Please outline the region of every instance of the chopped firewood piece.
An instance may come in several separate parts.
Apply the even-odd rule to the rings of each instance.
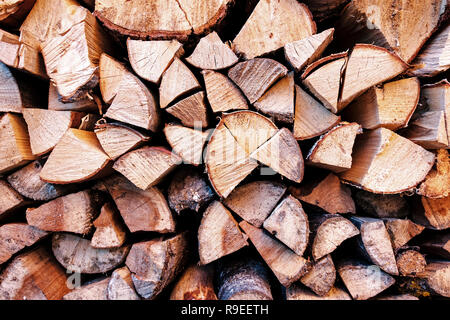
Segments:
[[[366,214],[376,218],[403,218],[409,215],[409,207],[408,203],[404,197],[400,195],[393,195],[375,194],[362,190],[356,190],[353,196],[355,202],[357,206],[360,210]]]
[[[359,234],[359,230],[348,220],[336,214],[327,214],[325,215],[321,215],[310,217],[310,227],[312,231],[312,239],[314,239],[312,245],[312,255],[315,261],[316,261],[334,251],[342,242]]]
[[[303,3],[305,3],[311,11],[313,15],[315,21],[321,22],[337,16],[341,10],[348,2],[348,0],[304,0]]]
[[[207,70],[202,71],[205,84],[208,101],[214,113],[219,112],[223,112],[233,110],[248,109],[247,101],[245,97],[238,87],[226,76],[218,72]]]
[[[318,59],[333,39],[334,29],[332,28],[324,31],[318,34],[312,35],[303,39],[289,43],[284,46],[284,53],[286,59],[294,69],[297,72],[299,72],[305,67]]]
[[[446,127],[446,115],[444,111],[430,111],[422,113],[417,119],[412,122],[404,134],[404,136],[413,142],[427,149],[437,149],[446,148],[449,146],[449,142]]]
[[[233,41],[234,50],[240,54],[246,59],[251,59],[258,56],[275,51],[288,43],[308,37],[316,32],[316,26],[312,18],[312,14],[305,5],[293,0],[265,0],[259,1],[252,13],[238,34]]]
[[[175,222],[166,200],[164,196],[156,187],[152,187],[144,191],[138,188],[124,177],[117,175],[108,178],[102,182],[103,187],[109,192],[115,203],[126,225],[131,232],[146,231],[154,231],[160,233],[170,233],[175,231]]]
[[[77,128],[81,123],[82,114],[77,112],[67,111],[58,111],[42,109],[24,108],[22,113],[28,128],[30,139],[31,149],[34,155],[39,156],[47,153],[52,150],[69,128]]]
[[[89,300],[93,301],[98,300],[107,300],[107,289],[110,278],[106,278],[102,280],[95,280],[75,289],[67,294],[61,299],[65,300]]]
[[[328,110],[320,103],[312,97],[297,85],[295,85],[296,94],[295,95],[295,105],[294,128],[293,130],[294,136],[297,140],[305,140],[319,136],[337,125],[341,120],[340,116],[336,116]]]
[[[133,245],[126,260],[126,265],[132,273],[131,277],[137,292],[142,297],[146,299],[153,299],[165,288],[171,283],[184,268],[189,255],[188,240],[188,235],[186,232],[167,239],[155,239],[150,241],[137,243]]]
[[[167,69],[162,76],[161,84],[159,88],[160,100],[160,104],[161,108],[165,108],[172,102],[177,98],[188,93],[201,88],[200,84],[194,75],[189,69],[183,62],[177,58],[175,58],[171,65]]]
[[[105,53],[102,53],[100,57],[99,64],[99,85],[103,99],[106,103],[110,104],[114,99],[118,92],[120,88],[121,82],[125,74],[129,73],[124,64],[118,61],[112,57]]]
[[[212,29],[224,18],[228,11],[228,7],[235,1],[231,0],[215,0],[206,2],[200,1],[188,1],[184,0],[178,1],[171,0],[142,1],[138,3],[118,0],[99,0],[95,2],[95,16],[109,29],[122,35],[154,40],[171,38],[175,38],[181,40],[185,40],[192,34],[201,35]],[[148,8],[151,8],[152,14],[148,14]]]
[[[429,111],[444,111],[445,115],[446,126],[448,139],[450,142],[450,83],[446,80],[439,81],[440,82],[422,87],[421,102],[427,107]]]
[[[361,239],[358,238],[363,253],[369,257],[371,261],[380,267],[384,271],[393,275],[398,275],[398,269],[397,267],[391,239],[387,231],[383,220],[371,218],[359,217],[353,216],[349,219],[357,226],[360,231]]]
[[[228,71],[228,76],[243,92],[250,102],[252,104],[256,102],[277,80],[285,76],[288,71],[286,67],[274,60],[265,58],[256,58],[254,59],[238,63]]]
[[[384,222],[389,235],[390,235],[391,242],[394,250],[396,250],[405,245],[414,237],[420,234],[424,229],[424,227],[414,223],[407,219],[385,218]]]
[[[418,273],[425,271],[426,266],[427,264],[425,258],[422,254],[415,250],[403,250],[397,254],[396,259],[397,266],[399,271],[399,274],[403,276],[414,276]]]
[[[136,291],[131,277],[131,272],[125,265],[124,267],[116,269],[112,274],[109,281],[107,288],[107,296],[108,300],[140,300],[140,298]]]
[[[170,300],[216,300],[218,299],[214,290],[214,269],[212,265],[203,266],[195,265],[190,265],[183,273],[172,290],[170,297]]]
[[[174,153],[178,155],[186,162],[193,165],[199,165],[203,163],[203,148],[206,142],[209,135],[207,131],[203,132],[197,129],[193,129],[185,127],[178,125],[172,125],[168,124],[164,129],[164,133],[168,142],[171,146]]]
[[[261,256],[274,273],[277,278],[283,286],[288,287],[308,272],[309,266],[309,262],[289,249],[280,242],[274,239],[267,233],[263,229],[257,228],[245,221],[242,221],[239,225],[250,239],[253,244]]]
[[[210,70],[219,70],[228,68],[238,62],[238,58],[230,48],[225,44],[221,40],[217,33],[213,31],[209,34],[200,40],[192,54],[185,60],[189,63],[199,69]]]
[[[425,252],[434,255],[440,256],[445,259],[450,260],[450,233],[446,232],[448,233],[434,235],[433,237],[429,238],[424,242],[420,244],[420,249]]]
[[[340,174],[341,179],[352,184],[359,186],[368,191],[375,193],[395,194],[407,191],[417,186],[426,176],[433,166],[435,159],[435,155],[419,146],[389,130],[384,128],[380,128],[359,135],[354,147],[352,168]]]
[[[68,129],[67,131],[54,148],[43,168],[40,174],[41,179],[49,183],[64,184],[80,182],[91,179],[99,175],[104,171],[108,169],[110,163],[110,159],[104,152],[94,132],[90,132],[76,129]]]
[[[332,129],[320,138],[311,149],[307,157],[307,164],[321,168],[327,169],[337,173],[350,169],[352,166],[352,153],[355,140],[357,135],[362,133],[362,127],[357,123],[350,123],[342,122],[341,124]]]
[[[91,97],[87,97],[84,99],[68,103],[61,102],[60,97],[55,86],[51,84],[49,85],[48,104],[48,109],[58,111],[70,111],[89,112],[98,113],[98,107],[93,98]]]
[[[168,190],[168,201],[170,208],[179,214],[184,210],[189,209],[198,212],[214,198],[214,192],[203,176],[196,170],[192,170],[192,168],[183,168],[174,174]]]
[[[157,184],[181,162],[181,158],[163,147],[151,147],[147,146],[130,152],[120,157],[115,163],[113,167],[114,169],[122,174],[140,189],[145,190]]]
[[[203,215],[200,226],[198,230],[198,236],[200,263],[204,265],[216,260],[222,257],[237,251],[242,248],[248,245],[247,238],[241,231],[237,223],[230,212],[219,202],[215,201],[208,207]]]
[[[246,256],[238,257],[234,256],[220,260],[218,270],[218,298],[221,300],[273,300],[269,278],[269,274],[265,265],[259,260]]]
[[[168,113],[179,119],[185,126],[194,128],[197,127],[205,128],[208,127],[208,118],[207,107],[205,103],[205,95],[203,91],[201,91],[192,95],[165,109]]]
[[[291,287],[287,288],[286,292],[286,296],[287,300],[309,300],[307,301],[316,300],[352,300],[349,294],[344,290],[336,287],[332,287],[327,294],[321,296],[317,295],[313,292],[308,289],[297,284],[293,284]]]
[[[8,26],[10,28],[18,28],[32,8],[36,0],[7,0],[2,2],[0,5],[0,24],[4,26]]]
[[[282,128],[269,140],[252,153],[250,157],[269,167],[286,178],[298,183],[302,181],[304,172],[304,162],[301,150],[296,140],[291,132],[286,128]]]
[[[416,76],[421,77],[433,77],[448,70],[450,67],[450,57],[448,53],[450,50],[450,25],[448,25],[435,34],[426,44],[422,49],[418,56],[411,63],[413,67],[411,73]]]
[[[438,230],[442,230],[446,229],[450,227],[450,196],[443,198],[434,199],[421,196],[421,206],[420,204],[414,207],[413,214],[413,221],[429,228]]]
[[[343,112],[343,116],[346,120],[356,122],[366,129],[374,129],[383,127],[394,131],[407,126],[410,119],[415,110],[420,98],[420,81],[416,78],[408,78],[386,83],[381,86],[373,87],[352,102]]]
[[[258,228],[262,226],[265,220],[272,212],[286,191],[286,187],[280,183],[269,181],[255,181],[238,187],[224,200],[224,204],[237,214],[242,218]]]
[[[0,275],[0,300],[61,300],[63,296],[70,291],[67,285],[67,281],[65,272],[50,253],[41,246],[33,250],[15,257],[9,265],[4,269]]]
[[[272,117],[277,121],[285,123],[294,123],[294,75],[291,71],[287,76],[283,78],[276,83],[260,98],[254,103],[255,108],[259,111]]]
[[[410,300],[418,300],[420,299],[412,295],[406,294],[401,294],[399,295],[381,295],[373,299],[376,300],[399,300],[403,301]]]
[[[37,208],[29,208],[26,215],[27,221],[29,225],[34,226],[42,230],[56,232],[70,232],[85,235],[89,233],[93,227],[93,220],[97,217],[98,213],[100,199],[98,195],[91,191],[82,191],[80,192],[61,197],[44,204]]]
[[[337,37],[343,41],[342,45],[347,48],[356,43],[367,43],[379,45],[391,50],[406,62],[410,62],[417,54],[422,46],[429,38],[437,27],[445,12],[446,0],[431,0],[427,2],[409,2],[407,11],[402,3],[392,0],[364,0],[350,2],[341,13],[336,27]]]
[[[108,156],[114,161],[124,154],[142,145],[150,140],[149,137],[142,134],[138,131],[119,123],[101,123],[96,125],[95,133],[102,147]]]
[[[110,203],[106,203],[101,209],[100,215],[98,217],[93,223],[96,229],[92,237],[91,241],[91,245],[96,248],[115,248],[120,247],[124,244],[126,237],[126,232],[124,228],[116,210]]]
[[[72,234],[66,233],[53,234],[52,241],[52,246],[53,254],[61,265],[68,270],[75,272],[90,274],[104,273],[113,269],[123,263],[131,247],[125,246],[119,248],[105,249],[97,249],[91,246],[91,242],[88,240]]]
[[[0,265],[4,263],[10,259],[13,255],[25,248],[31,246],[48,235],[48,233],[32,226],[30,226],[24,223],[12,223],[8,224],[5,224],[0,227]]]
[[[32,153],[29,138],[27,127],[26,123],[20,116],[8,113],[0,117],[0,141],[2,142],[0,146],[0,174],[11,170],[21,166],[35,159]]]
[[[292,196],[288,196],[274,209],[270,215],[264,222],[263,227],[272,234],[297,254],[302,257],[308,243],[309,237],[309,227],[308,218],[303,209],[300,202]]]
[[[302,186],[291,186],[288,191],[295,197],[302,201],[320,208],[331,214],[335,214],[356,213],[355,204],[351,196],[351,192],[349,188],[341,183],[338,177],[331,173],[330,172],[323,180],[307,183]]]
[[[182,46],[183,45],[176,40],[158,41],[149,41],[135,40],[128,38],[127,43],[128,57],[133,70],[142,78],[154,83],[159,83],[162,75],[173,61],[175,58],[179,58],[184,52]]]
[[[316,294],[320,296],[327,296],[333,288],[335,282],[336,276],[336,272],[334,264],[330,255],[327,255],[316,262],[308,273],[300,279],[301,283],[310,288]]]
[[[425,180],[420,186],[417,191],[418,194],[425,196],[429,198],[441,198],[446,197],[450,195],[450,160],[449,151],[442,149],[437,151],[437,155],[436,168],[431,170],[427,176]]]
[[[0,220],[9,216],[13,212],[21,208],[26,205],[26,202],[20,194],[5,181],[0,180],[0,194],[2,195],[0,198]]]
[[[345,285],[354,300],[366,300],[375,296],[390,287],[395,283],[395,279],[388,274],[384,272],[376,265],[371,265],[358,261],[351,260],[337,264],[337,270]]]

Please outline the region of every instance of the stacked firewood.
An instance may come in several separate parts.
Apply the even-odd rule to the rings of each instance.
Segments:
[[[272,0],[131,0],[7,0],[0,4],[0,299],[120,299],[227,300],[231,299],[348,300],[382,299],[397,300],[450,296],[450,82],[450,28],[448,21],[449,5],[446,0],[407,1],[381,0]]]

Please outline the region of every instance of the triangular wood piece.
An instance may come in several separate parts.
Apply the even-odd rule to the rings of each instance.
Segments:
[[[255,108],[259,111],[272,117],[277,121],[285,123],[294,123],[294,85],[294,74],[291,72],[272,86],[265,94],[254,103]]]
[[[294,0],[264,0],[259,1],[252,13],[238,34],[233,41],[234,50],[240,54],[246,59],[251,59],[258,56],[275,51],[288,43],[308,37],[316,32],[316,27],[311,14],[306,5],[299,3]]]
[[[198,127],[204,128],[208,127],[208,118],[207,107],[205,103],[205,93],[202,91],[194,94],[165,109],[168,113],[179,119],[182,123],[184,125],[191,128]]]
[[[307,260],[296,254],[290,249],[277,240],[273,239],[267,232],[262,229],[257,228],[245,221],[242,221],[239,225],[250,239],[253,244],[261,256],[274,273],[277,278],[283,286],[288,287],[293,283],[300,279],[309,269],[309,264]]]
[[[203,163],[203,148],[206,142],[210,132],[205,131],[205,132],[185,127],[178,125],[167,125],[164,129],[164,133],[168,142],[171,146],[174,153],[178,155],[186,162],[195,165],[199,165]]]
[[[288,43],[284,46],[284,53],[286,59],[294,69],[296,72],[300,72],[303,68],[310,64],[319,58],[330,43],[333,39],[334,29],[332,28],[324,31],[318,34],[312,35],[308,37],[294,42]]]
[[[228,68],[238,62],[238,58],[230,48],[225,44],[221,40],[217,33],[214,31],[209,34],[200,40],[192,54],[185,60],[189,63],[197,68],[205,70],[219,70]]]
[[[150,41],[134,40],[129,38],[127,41],[128,57],[133,70],[142,78],[154,83],[159,83],[164,72],[173,61],[175,57],[180,57],[184,52],[182,44],[175,40]]]
[[[402,134],[408,139],[426,149],[437,149],[446,148],[449,146],[449,142],[446,127],[446,115],[444,111],[428,111],[418,115],[417,119],[413,120],[407,130]]]
[[[446,197],[450,195],[450,156],[448,150],[441,149],[437,151],[437,156],[436,167],[430,171],[425,180],[420,186],[417,191],[418,194],[425,196],[429,198],[442,198]]]
[[[199,253],[201,264],[207,264],[222,257],[230,254],[248,245],[247,238],[241,231],[237,223],[230,212],[219,202],[215,201],[207,208],[204,214],[198,231]]]
[[[248,109],[247,101],[245,97],[238,87],[226,76],[220,73],[209,70],[202,71],[205,84],[207,96],[208,100],[213,112],[221,112],[233,110]]]
[[[293,181],[298,183],[302,181],[304,172],[304,160],[299,146],[292,134],[288,129],[284,128],[278,131],[272,138],[262,145],[250,155],[252,159],[254,159],[271,168],[276,172]]]
[[[439,230],[444,230],[450,228],[450,196],[435,199],[422,196],[420,200],[414,204],[416,204],[413,208],[413,221],[426,227],[430,229]]]
[[[49,183],[64,184],[80,182],[94,178],[98,176],[109,167],[110,159],[104,152],[94,132],[90,132],[76,129],[68,129],[67,131],[54,148],[43,168],[40,174],[41,179]]]
[[[164,72],[159,89],[160,99],[160,104],[161,108],[165,108],[173,101],[177,98],[192,91],[196,89],[200,89],[201,87],[193,73],[189,69],[186,65],[177,58],[176,57],[167,70]]]
[[[345,181],[358,186],[368,191],[375,193],[393,194],[403,192],[413,188],[423,181],[435,162],[435,155],[410,141],[385,128],[380,128],[359,135],[354,147],[352,168],[340,174],[340,178]]]
[[[409,78],[387,83],[381,86],[373,87],[352,102],[342,113],[343,117],[348,121],[358,122],[364,129],[374,129],[382,127],[395,131],[399,129],[407,126],[409,121],[417,106],[420,96],[420,81],[416,78]]]
[[[384,223],[387,231],[390,236],[392,246],[395,251],[405,245],[414,237],[420,234],[425,228],[425,227],[418,225],[407,219],[386,218],[388,219],[384,219]]]
[[[9,217],[12,213],[26,205],[27,205],[27,201],[10,185],[4,180],[0,180],[0,191],[3,196],[0,200],[0,221],[4,219]]]
[[[111,276],[107,290],[107,295],[109,300],[141,300],[140,296],[137,293],[133,283],[131,273],[127,266],[123,266],[125,267],[115,269]]]
[[[99,67],[99,75],[100,77],[99,84],[103,99],[106,103],[110,104],[119,91],[121,82],[124,75],[128,73],[128,71],[124,65],[112,57],[105,53],[100,56]]]
[[[121,247],[125,241],[126,237],[126,232],[124,227],[118,216],[117,210],[109,203],[106,203],[101,209],[100,214],[97,218],[93,223],[96,229],[92,237],[91,245],[96,248],[114,248]]]
[[[228,76],[243,92],[250,102],[252,104],[256,102],[277,80],[285,76],[288,71],[286,67],[274,60],[265,58],[257,58],[239,63],[228,71]]]
[[[352,165],[352,152],[354,143],[357,135],[362,133],[362,127],[357,123],[348,123],[344,122],[332,129],[320,138],[311,149],[307,157],[307,164],[318,167],[330,170],[337,173],[350,169]]]
[[[320,296],[325,296],[329,294],[333,287],[335,283],[336,277],[336,272],[334,264],[331,255],[327,255],[316,262],[308,273],[300,279],[301,283],[310,288],[315,293]]]
[[[99,107],[96,103],[95,100],[90,97],[76,101],[68,103],[61,102],[57,89],[54,85],[50,83],[49,87],[48,102],[48,109],[58,111],[73,111],[84,112],[99,113]]]

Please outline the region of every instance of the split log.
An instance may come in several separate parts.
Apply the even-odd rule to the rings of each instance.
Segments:
[[[52,246],[53,254],[61,265],[66,269],[74,272],[90,274],[104,273],[113,269],[124,262],[130,248],[129,246],[124,246],[119,248],[105,249],[97,249],[92,247],[89,240],[67,233],[61,233],[59,234],[54,234],[52,238]]]
[[[8,26],[10,28],[18,28],[32,8],[36,0],[10,0],[8,1],[3,1],[0,5],[0,24],[4,26]]]
[[[192,210],[198,212],[208,204],[213,199],[215,195],[212,189],[203,176],[198,170],[193,170],[190,168],[183,168],[174,174],[174,175],[168,189],[168,201],[170,208],[179,214],[184,210]]]
[[[351,192],[349,188],[340,182],[339,178],[330,172],[323,180],[307,183],[302,186],[291,186],[288,191],[295,197],[302,201],[320,208],[331,214],[335,214],[356,213],[355,204],[351,196]]]
[[[2,141],[0,148],[0,174],[22,166],[35,159],[32,153],[29,138],[27,127],[25,121],[20,116],[8,113],[0,117],[0,141]]]
[[[255,103],[277,80],[285,76],[288,71],[286,67],[274,60],[265,58],[256,58],[254,59],[238,63],[228,71],[229,78],[238,86],[249,100],[251,104]]]
[[[208,101],[214,113],[229,111],[231,110],[248,109],[247,101],[243,94],[229,78],[221,73],[208,70],[202,71],[205,84]]]
[[[106,278],[101,280],[98,279],[83,285],[83,286],[76,288],[72,291],[65,295],[62,299],[65,300],[89,300],[93,301],[98,300],[107,300],[107,288],[110,278]]]
[[[158,41],[150,41],[134,40],[129,38],[127,42],[128,58],[133,69],[141,78],[154,83],[160,83],[161,77],[166,70],[176,57],[177,58],[184,54],[183,45],[176,40]]]
[[[138,131],[119,123],[99,123],[96,125],[95,132],[96,136],[105,152],[112,160],[117,160],[121,156],[129,151],[141,146],[150,140],[149,136],[144,135]]]
[[[258,260],[247,256],[239,257],[228,258],[219,262],[218,273],[218,298],[221,300],[273,300],[269,279],[269,275],[266,266]]]
[[[229,68],[238,62],[238,58],[230,48],[225,44],[221,40],[217,33],[213,31],[209,34],[201,39],[194,50],[191,56],[187,57],[186,61],[198,69],[209,70],[219,70]]]
[[[250,239],[253,244],[261,256],[274,273],[277,278],[283,286],[288,287],[308,272],[310,266],[308,261],[302,257],[296,254],[287,247],[270,236],[262,229],[257,228],[251,225],[247,221],[242,221],[239,225]]]
[[[308,7],[311,11],[314,17],[315,21],[321,22],[327,20],[336,16],[340,13],[342,8],[350,1],[347,0],[304,0],[304,2]]]
[[[9,185],[6,181],[0,180],[0,193],[2,196],[0,199],[0,220],[7,217],[12,213],[17,210],[23,207],[27,204],[26,200],[13,188]]]
[[[91,245],[95,248],[116,248],[121,247],[124,243],[126,239],[126,232],[124,228],[116,210],[110,203],[106,203],[101,209],[100,214],[93,223],[96,229],[92,237],[91,241]]]
[[[340,178],[345,181],[359,186],[368,191],[375,193],[395,194],[410,190],[418,185],[426,176],[431,169],[435,161],[435,157],[433,153],[429,152],[408,140],[385,128],[380,128],[360,135],[354,147],[352,168],[340,174]]]
[[[286,289],[286,296],[287,300],[305,300],[309,301],[314,300],[352,300],[349,294],[344,290],[340,288],[336,287],[332,287],[328,293],[323,296],[319,296],[314,293],[308,289],[296,284],[293,285]]]
[[[263,225],[265,229],[275,236],[279,240],[296,253],[298,255],[302,257],[308,243],[309,237],[309,227],[308,218],[303,209],[300,202],[292,196],[288,196],[273,210],[269,217],[265,220]]]
[[[181,158],[163,147],[151,147],[147,146],[136,150],[129,152],[118,159],[113,166],[114,169],[122,174],[140,189],[145,190],[157,184],[181,162]]]
[[[129,269],[125,266],[126,267],[119,268],[114,271],[111,276],[107,288],[107,296],[108,300],[140,300],[139,296],[134,288],[134,285],[131,277],[131,273]]]
[[[424,226],[431,229],[440,230],[444,230],[450,227],[450,196],[443,198],[434,199],[421,196],[421,201],[416,201],[413,212],[412,217],[413,221]]]
[[[261,227],[266,219],[273,211],[280,200],[286,191],[286,187],[280,183],[268,181],[255,181],[238,187],[224,200],[224,204],[246,221],[257,227]]]
[[[237,223],[230,212],[219,202],[215,200],[205,211],[198,230],[198,236],[200,263],[204,265],[237,251],[248,245],[247,238],[240,230]]]
[[[409,215],[410,211],[408,203],[404,197],[400,195],[395,195],[375,194],[362,190],[356,190],[353,196],[355,202],[359,210],[365,214],[377,218],[404,218]]]
[[[294,99],[295,90],[294,75],[291,71],[287,76],[283,78],[276,83],[260,98],[254,103],[255,108],[259,111],[271,117],[277,121],[285,123],[294,123],[294,108],[295,104]]]
[[[334,29],[332,28],[324,31],[318,34],[312,35],[303,39],[288,43],[284,47],[284,54],[286,59],[296,72],[300,72],[303,68],[320,58],[322,54],[333,39]]]
[[[316,294],[320,296],[328,296],[333,293],[329,291],[333,289],[336,278],[336,272],[334,264],[332,259],[330,255],[327,255],[319,260],[314,264],[309,272],[300,279],[301,283],[308,287]]]
[[[321,168],[327,169],[337,173],[345,171],[352,167],[352,153],[355,140],[357,135],[362,133],[362,128],[357,122],[349,123],[343,122],[332,129],[320,138],[311,149],[306,159],[307,160],[307,164]]]
[[[417,191],[417,193],[423,196],[430,198],[441,198],[446,197],[450,195],[450,158],[449,154],[447,150],[442,149],[437,151],[437,159],[435,167],[430,171],[425,180],[420,186]]]
[[[293,131],[294,137],[298,140],[304,140],[316,137],[328,131],[339,123],[341,119],[340,116],[335,115],[329,111],[320,103],[308,94],[296,84],[295,87],[296,92],[295,97],[295,106],[294,127]]]
[[[54,85],[50,83],[49,87],[48,102],[48,109],[58,111],[70,111],[87,112],[98,113],[99,111],[98,105],[96,103],[94,98],[90,96],[80,100],[72,102],[66,103],[60,101],[60,96],[57,89]],[[91,95],[94,96],[94,94]]]
[[[424,272],[427,264],[425,258],[422,254],[415,250],[403,250],[396,255],[396,261],[399,272],[400,275],[405,276],[414,276],[418,273]]]
[[[167,112],[180,120],[184,126],[196,128],[200,127],[204,128],[208,127],[208,116],[207,107],[205,103],[205,95],[203,91],[201,91],[190,96],[184,99],[165,109]]]
[[[80,182],[98,177],[109,169],[110,159],[104,152],[94,132],[90,132],[76,129],[68,129],[67,131],[54,148],[43,168],[40,174],[41,179],[49,183],[62,184],[66,184]]]
[[[0,265],[4,263],[9,260],[12,256],[20,251],[25,248],[33,245],[48,235],[48,233],[32,226],[30,226],[24,223],[11,223],[9,224],[5,224],[0,227]]]
[[[193,91],[201,88],[200,84],[194,75],[189,69],[183,62],[177,58],[175,58],[171,65],[167,69],[162,76],[161,84],[159,88],[160,100],[160,104],[161,108],[165,108],[172,102],[176,99],[183,95],[187,94]]]
[[[411,123],[404,136],[410,140],[426,149],[437,149],[446,148],[449,146],[449,142],[446,127],[446,115],[444,111],[429,111],[422,114],[415,120]]]
[[[116,175],[108,178],[101,183],[101,188],[108,192],[113,199],[126,225],[131,232],[146,231],[152,231],[160,233],[170,233],[175,231],[175,222],[166,200],[163,194],[156,187],[152,187],[144,191],[135,186],[123,176]]]
[[[450,259],[450,233],[445,233],[443,234],[437,234],[430,238],[427,238],[425,242],[420,243],[420,249],[425,252],[430,254],[439,256],[448,260]]]
[[[203,163],[203,148],[206,142],[209,135],[208,131],[203,132],[197,129],[193,129],[185,127],[179,125],[175,125],[167,124],[164,129],[164,133],[168,142],[172,148],[172,152],[178,155],[182,158],[184,162],[197,166]]]
[[[285,44],[308,37],[316,32],[316,26],[308,9],[305,5],[301,4],[294,0],[282,0],[280,1],[267,0],[263,1],[259,1],[252,13],[238,34],[233,41],[234,50],[246,59],[250,59],[276,50],[283,47]]]
[[[214,288],[213,279],[214,281],[214,268],[210,265],[204,266],[190,265],[183,273],[172,290],[170,297],[170,300],[218,300]]]
[[[0,275],[0,300],[59,300],[70,291],[67,285],[65,272],[50,253],[41,246],[33,250],[15,257],[13,261],[7,266]]]
[[[106,53],[102,53],[100,57],[99,64],[99,77],[100,75],[99,85],[103,99],[108,104],[112,103],[120,88],[121,82],[125,74],[129,73],[125,65]]]
[[[382,127],[395,131],[402,128],[406,127],[417,106],[420,96],[420,81],[416,78],[408,78],[386,83],[381,86],[373,87],[352,102],[343,112],[343,116],[346,120],[357,122],[365,129],[374,129]]]
[[[126,265],[132,273],[131,277],[137,292],[142,297],[146,299],[153,299],[165,288],[170,284],[183,269],[187,261],[188,253],[188,236],[186,232],[165,240],[161,239],[157,239],[145,242],[136,243],[132,247],[126,261]]]
[[[374,265],[370,265],[359,261],[349,260],[349,261],[338,263],[337,270],[346,287],[354,300],[366,300],[375,296],[390,287],[395,283],[395,279],[388,274],[384,272],[378,267]]]
[[[392,246],[395,251],[407,244],[412,238],[418,235],[425,229],[424,227],[414,223],[407,219],[386,218],[384,221],[386,228],[391,240]]]

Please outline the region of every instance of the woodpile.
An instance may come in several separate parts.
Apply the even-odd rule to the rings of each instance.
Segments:
[[[277,300],[406,300],[450,298],[450,27],[450,4],[445,0],[409,1],[377,0],[206,0],[91,0],[0,0],[0,300]]]

